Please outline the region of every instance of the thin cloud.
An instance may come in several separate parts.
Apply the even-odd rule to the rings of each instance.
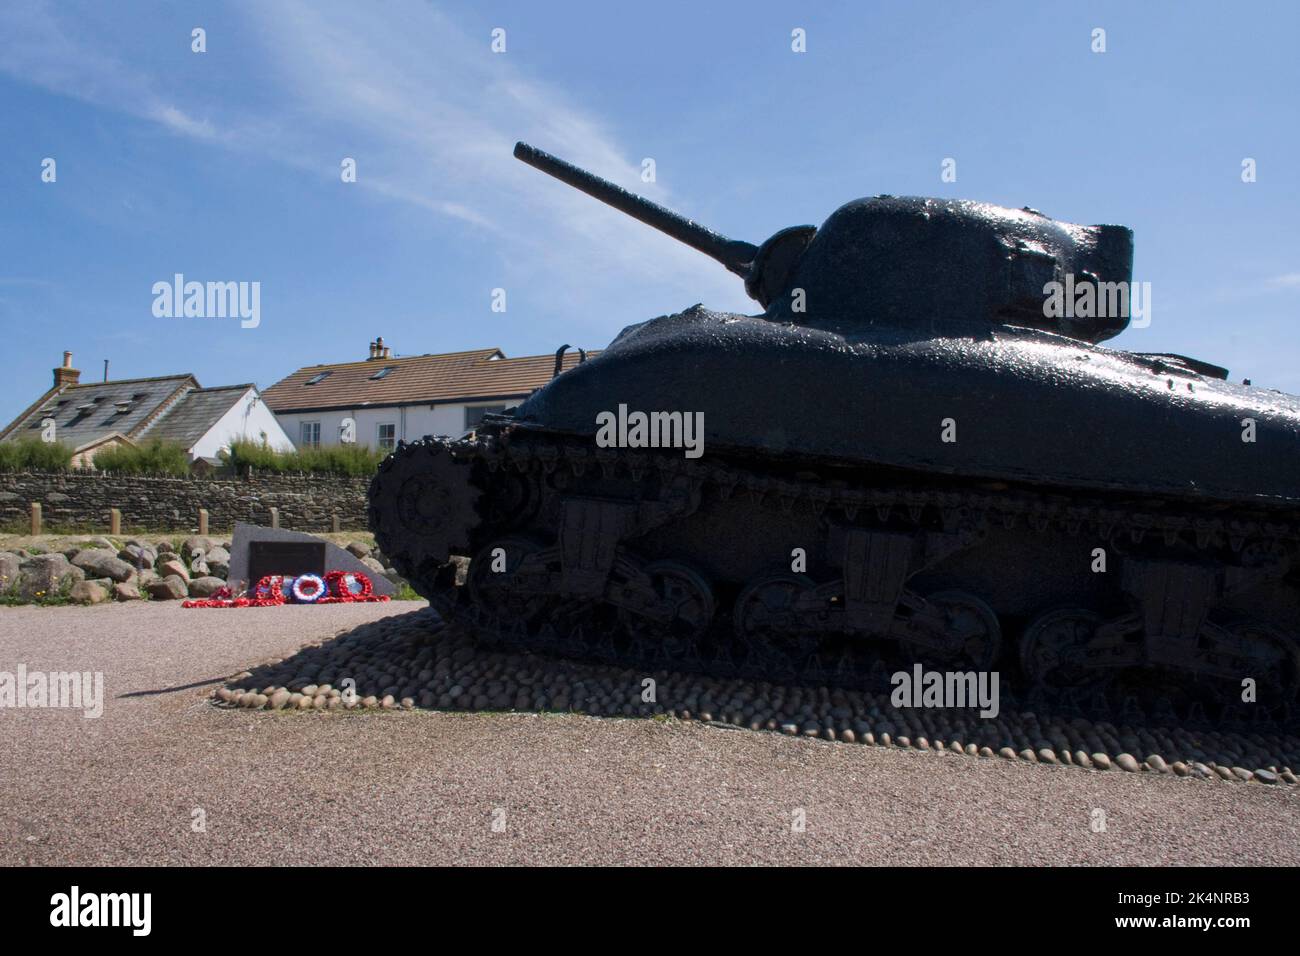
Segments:
[[[168,77],[150,75],[112,55],[113,43],[99,34],[113,22],[105,21],[84,43],[73,38],[79,20],[40,1],[8,7],[0,15],[0,69],[19,80],[156,123],[175,134],[251,154],[319,176],[337,177],[343,155],[358,160],[358,185],[389,201],[401,202],[489,234],[500,250],[508,280],[527,284],[542,299],[592,311],[638,294],[679,307],[702,300],[720,308],[753,309],[736,280],[707,258],[512,159],[511,150],[517,138],[532,142],[669,207],[684,207],[657,184],[641,182],[640,167],[601,120],[573,103],[563,91],[525,73],[510,56],[490,52],[488,36],[468,36],[438,8],[415,0],[395,0],[380,7],[281,0],[226,8],[245,19],[249,38],[263,37],[264,55],[255,63],[257,100],[239,103],[240,88],[228,87],[215,102],[174,87]]]

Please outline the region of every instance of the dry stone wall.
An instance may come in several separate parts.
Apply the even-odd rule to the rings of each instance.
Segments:
[[[10,530],[27,527],[31,502],[40,502],[46,529],[107,529],[112,508],[121,509],[123,528],[163,531],[197,530],[199,509],[208,509],[211,529],[231,529],[237,521],[269,526],[272,508],[278,509],[281,528],[312,532],[331,531],[335,513],[343,530],[358,530],[366,528],[366,499],[369,477],[268,474],[234,477],[128,476],[73,472],[62,474],[19,472],[0,474],[0,526]]]

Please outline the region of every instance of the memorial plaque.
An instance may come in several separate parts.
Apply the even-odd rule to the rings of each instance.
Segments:
[[[303,574],[323,575],[326,569],[325,564],[326,543],[322,541],[252,541],[249,546],[249,581],[255,582],[268,575],[297,576]]]
[[[291,575],[337,571],[365,574],[372,582],[375,594],[392,597],[397,589],[389,579],[342,548],[311,534],[280,529],[266,528],[243,522],[237,522],[233,533],[228,581],[237,593],[252,587],[266,574]]]

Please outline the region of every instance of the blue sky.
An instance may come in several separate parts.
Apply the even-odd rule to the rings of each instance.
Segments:
[[[84,379],[97,379],[108,357],[113,378],[193,371],[206,386],[255,380],[263,388],[301,365],[360,359],[376,334],[402,354],[499,346],[511,355],[546,353],[565,342],[598,349],[625,325],[701,302],[716,308],[757,311],[721,266],[514,161],[509,150],[520,138],[601,173],[730,235],[757,243],[785,225],[820,222],[843,201],[878,193],[954,196],[1036,208],[1061,220],[1122,223],[1136,230],[1135,279],[1152,283],[1153,323],[1109,343],[1130,350],[1181,352],[1229,366],[1234,377],[1300,393],[1300,193],[1299,4],[1287,3],[730,3],[473,3],[381,2],[41,3],[7,0],[0,11],[0,320],[6,342],[0,416],[5,422],[46,388],[63,349],[72,349]],[[242,330],[237,319],[155,318],[151,286],[179,272],[194,280],[261,282],[261,325]],[[342,158],[356,158],[358,182],[340,182]],[[957,183],[940,182],[940,162],[957,159]],[[206,29],[207,53],[191,52],[192,28]],[[57,183],[41,182],[43,158],[57,160]],[[1240,181],[1244,157],[1257,160],[1257,182]],[[1090,51],[1093,28],[1106,29],[1106,53]],[[807,53],[791,52],[793,28],[806,30]],[[492,289],[506,289],[507,312],[491,311]],[[491,31],[505,29],[506,53],[491,52]],[[655,159],[657,182],[639,176],[643,157]]]

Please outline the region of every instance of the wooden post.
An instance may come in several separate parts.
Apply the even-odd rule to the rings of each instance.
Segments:
[[[116,536],[121,535],[121,511],[117,508],[111,508],[109,514],[109,534]]]
[[[201,536],[207,536],[209,532],[209,514],[208,510],[204,508],[200,508],[198,514],[198,534]]]
[[[341,529],[341,525],[339,516],[337,512],[332,514],[332,532],[336,534],[340,533]]]
[[[277,507],[271,507],[270,510],[271,528],[278,529],[280,525],[279,522],[279,512]]]
[[[32,536],[38,536],[41,534],[42,520],[42,505],[38,502],[32,502],[30,505],[30,532]]]

